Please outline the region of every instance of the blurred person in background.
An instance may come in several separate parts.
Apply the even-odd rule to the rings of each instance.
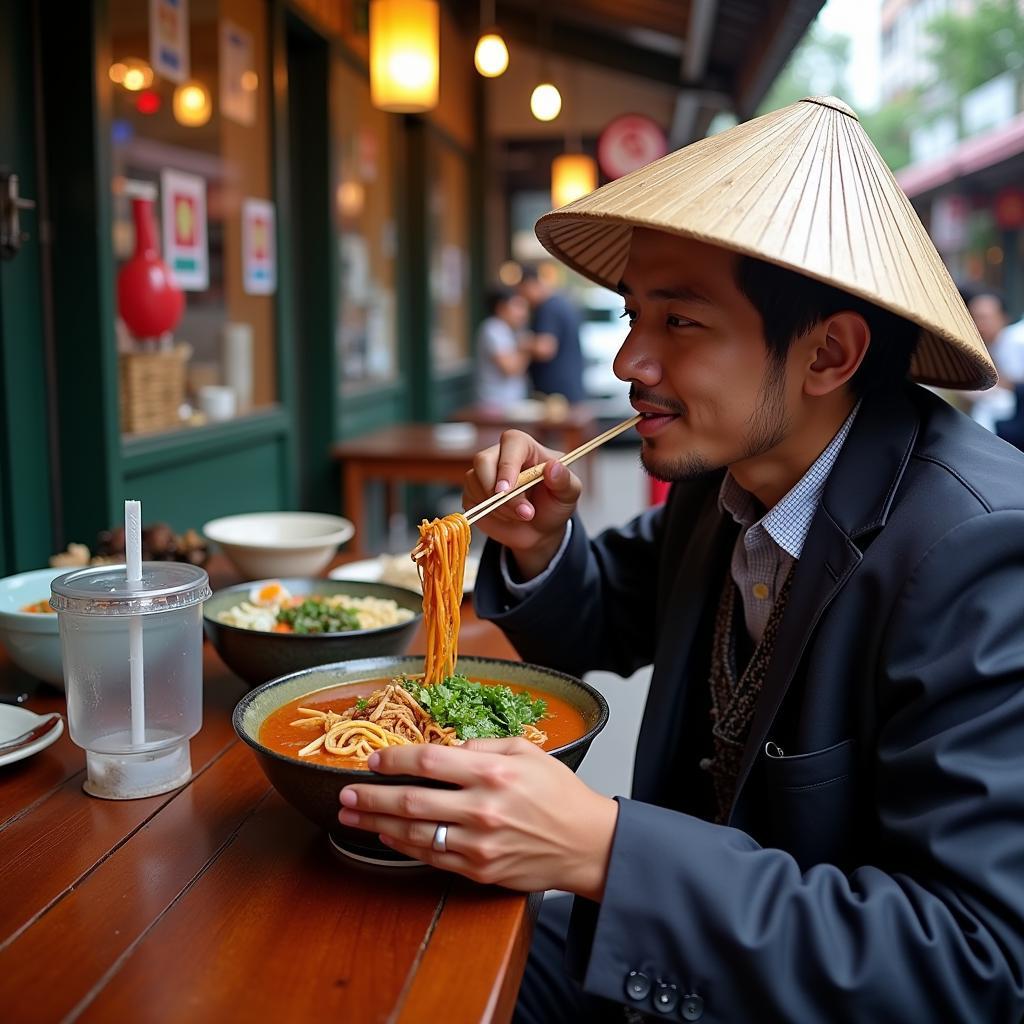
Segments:
[[[529,371],[533,389],[546,395],[560,394],[572,404],[584,399],[583,378],[583,357],[579,339],[581,315],[574,303],[564,294],[553,289],[541,276],[536,266],[523,267],[523,273],[518,293],[526,299],[532,310],[532,327],[538,343],[547,359],[536,358],[531,362]]]
[[[973,395],[973,402],[969,402],[969,412],[972,418],[993,432],[997,432],[997,424],[1015,418],[1018,411],[1016,385],[1024,381],[1024,329],[1018,329],[1018,325],[1009,328],[1006,302],[998,291],[982,288],[974,290],[967,303],[971,315],[1000,375],[999,385],[989,391]]]
[[[525,333],[530,311],[527,300],[506,286],[497,286],[488,292],[487,301],[488,316],[479,326],[477,334],[477,400],[483,404],[503,408],[526,399],[529,388],[527,370],[536,351],[543,351],[542,346],[536,346],[532,335]]]
[[[983,339],[990,352],[1000,374],[1001,384],[1009,389],[1024,381],[1024,320],[1010,325],[1007,307],[1003,296],[995,290],[980,290],[975,293],[968,303],[968,308]]]

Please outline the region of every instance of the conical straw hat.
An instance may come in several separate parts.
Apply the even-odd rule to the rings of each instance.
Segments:
[[[706,242],[777,264],[837,287],[918,324],[923,330],[911,367],[912,378],[923,383],[961,389],[984,389],[996,383],[996,370],[957,289],[914,210],[850,108],[835,97],[811,97],[685,147],[540,218],[535,231],[547,251],[589,279],[615,290],[626,265],[633,226],[642,226]]]

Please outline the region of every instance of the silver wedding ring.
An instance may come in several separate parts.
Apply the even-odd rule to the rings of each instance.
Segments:
[[[435,830],[432,842],[432,848],[436,851],[443,853],[447,852],[446,840],[447,838],[448,826],[444,824],[438,824]]]

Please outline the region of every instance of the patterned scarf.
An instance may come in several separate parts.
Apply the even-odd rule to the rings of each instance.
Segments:
[[[711,773],[718,807],[716,821],[721,824],[726,821],[733,802],[743,752],[748,736],[754,712],[772,656],[778,631],[789,595],[793,574],[792,569],[786,577],[776,599],[762,637],[741,674],[737,671],[737,629],[745,629],[742,617],[735,615],[738,591],[730,572],[726,574],[715,622],[710,676],[711,704],[710,714],[714,749],[714,756],[704,765]]]

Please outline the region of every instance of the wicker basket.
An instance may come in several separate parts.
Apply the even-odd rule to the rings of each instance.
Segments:
[[[191,353],[191,345],[179,344],[171,349],[153,352],[123,352],[119,353],[121,429],[126,433],[158,432],[182,426],[179,410],[186,398],[186,365]]]

